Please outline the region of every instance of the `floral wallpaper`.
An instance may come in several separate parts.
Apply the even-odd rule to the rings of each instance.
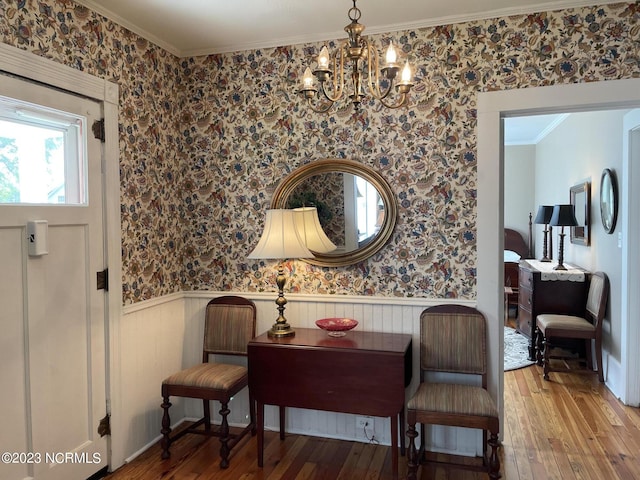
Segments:
[[[407,107],[389,111],[373,101],[357,111],[347,102],[328,114],[315,114],[296,93],[303,69],[314,61],[321,44],[298,45],[184,60],[182,64],[187,87],[186,111],[214,112],[216,136],[210,123],[189,129],[190,159],[184,166],[183,176],[196,186],[202,182],[226,186],[222,202],[219,190],[185,192],[185,201],[208,213],[196,216],[184,244],[193,253],[185,271],[187,288],[212,288],[248,291],[274,289],[275,262],[248,261],[245,257],[259,237],[265,212],[276,184],[297,166],[326,157],[353,158],[379,171],[393,187],[399,206],[398,224],[389,244],[374,257],[360,264],[341,268],[320,268],[298,261],[285,262],[290,276],[287,286],[293,292],[468,299],[476,297],[476,104],[477,92],[640,76],[640,3],[631,3],[523,15],[372,36],[380,49],[391,37],[418,69],[416,86]],[[216,231],[204,241],[197,232]]]
[[[328,114],[314,114],[296,93],[301,71],[312,62],[321,44],[309,44],[180,59],[70,0],[0,0],[0,41],[108,79],[120,85],[121,206],[124,301],[128,304],[182,290],[275,291],[275,262],[245,259],[260,236],[265,212],[277,183],[298,166],[325,157],[356,159],[379,171],[394,188],[399,207],[398,223],[390,243],[373,258],[351,267],[319,268],[300,261],[286,261],[290,292],[441,298],[474,298],[476,289],[476,102],[477,92],[558,84],[640,77],[640,3],[624,3],[521,15],[370,36],[380,49],[391,37],[418,70],[409,106],[390,111],[371,101],[357,111],[346,102]]]

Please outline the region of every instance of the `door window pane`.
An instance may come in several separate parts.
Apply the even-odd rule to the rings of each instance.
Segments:
[[[74,204],[78,205],[87,203],[85,172],[86,119],[77,115],[31,104],[0,96],[0,204]]]

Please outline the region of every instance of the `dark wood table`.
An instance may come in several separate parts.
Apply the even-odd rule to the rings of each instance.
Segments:
[[[284,406],[391,418],[392,466],[394,480],[398,475],[398,425],[404,426],[405,389],[410,383],[412,375],[412,335],[354,331],[348,332],[346,336],[338,338],[330,337],[322,329],[296,329],[295,336],[281,339],[269,338],[266,333],[250,341],[248,348],[249,389],[257,407],[258,466],[263,467],[264,427],[264,404],[280,406],[280,437],[284,435]],[[401,437],[401,450],[404,455],[405,443],[404,431]]]

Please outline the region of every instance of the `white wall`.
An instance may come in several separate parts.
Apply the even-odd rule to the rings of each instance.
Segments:
[[[527,242],[529,235],[529,213],[535,218],[537,207],[534,200],[535,190],[535,155],[536,149],[535,145],[514,145],[505,147],[504,152],[504,227],[517,230]],[[534,228],[532,241],[535,246],[535,228]]]
[[[600,178],[603,169],[608,168],[620,175],[622,171],[622,121],[625,110],[576,113],[572,114],[536,146],[536,161],[535,194],[536,204],[547,204],[570,203],[569,189],[574,185],[586,181],[591,182],[591,206],[590,210],[591,242],[589,246],[571,244],[569,232],[566,228],[564,257],[565,262],[578,265],[590,271],[602,270],[609,276],[611,287],[608,313],[603,327],[604,333],[603,343],[605,368],[607,372],[608,352],[618,364],[621,360],[621,261],[622,250],[618,248],[617,231],[612,235],[606,234],[602,226],[599,208]],[[553,232],[554,258],[558,256],[559,230],[557,226]]]

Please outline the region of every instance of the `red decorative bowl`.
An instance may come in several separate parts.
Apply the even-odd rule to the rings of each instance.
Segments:
[[[318,327],[328,332],[328,335],[335,337],[340,337],[345,335],[345,332],[352,329],[358,325],[358,321],[354,319],[346,318],[323,318],[325,319],[320,319],[315,322]]]

